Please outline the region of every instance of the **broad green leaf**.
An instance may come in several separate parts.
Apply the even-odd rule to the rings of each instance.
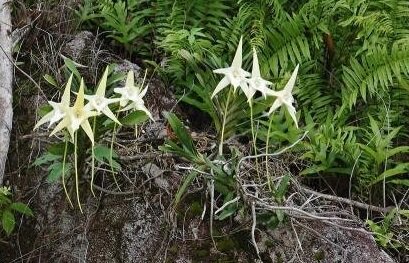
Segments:
[[[114,159],[117,158],[119,157],[113,149],[111,154],[111,149],[105,146],[101,145],[97,145],[94,149],[94,154],[96,160],[102,163],[106,163],[111,166],[117,171],[121,170],[121,165]]]
[[[62,175],[63,167],[63,166],[62,162],[55,162],[49,166],[48,169],[49,173],[47,177],[47,181],[51,183],[54,182],[58,181]],[[65,166],[65,177],[68,177],[70,174],[71,169],[71,165],[70,163],[66,163]]]
[[[231,216],[237,212],[238,208],[237,203],[233,203],[224,208],[222,212],[214,217],[216,218],[214,219],[220,220],[220,221],[225,219]]]
[[[47,152],[53,155],[59,156],[63,157],[64,155],[65,150],[66,142],[62,142],[60,143],[56,143],[52,144],[47,148]],[[74,148],[72,143],[69,143],[68,142],[66,155],[68,155],[74,152]]]
[[[134,111],[119,120],[121,124],[127,126],[134,127],[134,126],[144,122],[148,119],[148,116],[142,111]]]
[[[72,59],[66,58],[65,57],[64,62],[65,66],[69,69],[70,72],[74,74],[77,79],[77,80],[81,80],[81,76],[78,70],[75,65],[74,61],[70,60]]]
[[[54,78],[50,75],[46,74],[42,77],[49,83],[49,84],[55,87],[58,87],[58,85]]]
[[[15,202],[17,203],[13,203],[10,205],[10,209],[12,209],[22,214],[29,216],[33,216],[33,213],[31,209],[25,204],[20,202]]]
[[[373,181],[372,180],[371,185],[375,184],[384,180],[389,181],[389,178],[394,176],[402,174],[407,173],[409,172],[409,163],[400,163],[395,167],[387,170],[380,175]]]
[[[2,226],[5,231],[7,235],[10,235],[13,230],[14,230],[15,226],[15,218],[13,214],[10,210],[4,210],[2,214]]]
[[[276,189],[275,193],[274,194],[275,197],[278,202],[282,202],[284,197],[287,192],[288,188],[290,184],[290,180],[291,178],[287,173],[281,180],[279,184]]]
[[[388,183],[390,183],[403,186],[409,187],[409,179],[396,179],[388,181]]]
[[[47,104],[44,105],[38,108],[38,113],[40,117],[42,117],[46,115],[47,113],[51,112],[53,108],[52,107],[51,105]]]
[[[37,158],[33,163],[34,166],[40,166],[47,163],[53,162],[62,158],[61,157],[60,155],[55,155],[48,152],[45,153],[45,154],[40,157]]]

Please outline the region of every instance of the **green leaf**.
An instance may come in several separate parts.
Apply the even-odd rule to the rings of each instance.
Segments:
[[[13,230],[14,230],[15,226],[15,218],[13,214],[10,210],[5,210],[2,215],[2,226],[5,231],[7,235],[10,235]]]
[[[145,112],[141,111],[135,111],[133,112],[132,112],[126,116],[119,120],[121,124],[127,126],[134,127],[134,126],[144,122],[148,119],[148,117]]]
[[[237,212],[238,208],[237,203],[233,203],[224,208],[222,212],[214,217],[216,218],[214,219],[220,220],[220,221],[225,219],[231,216]]]
[[[396,180],[391,180],[387,182],[390,183],[403,186],[409,187],[409,179],[394,179]]]
[[[275,197],[278,202],[282,202],[285,194],[287,193],[288,188],[290,184],[290,179],[292,178],[288,175],[285,175],[281,180],[274,194]]]
[[[193,171],[187,175],[187,176],[183,181],[183,183],[178,190],[175,197],[174,204],[176,206],[178,205],[183,195],[186,191],[187,189],[196,177],[197,177],[198,173],[194,171]]]
[[[52,154],[48,152],[45,153],[45,154],[40,157],[37,158],[33,163],[34,166],[40,166],[47,163],[53,162],[57,160],[61,159],[61,156]]]
[[[121,165],[115,160],[113,160],[119,157],[113,149],[111,154],[111,148],[101,145],[97,145],[94,149],[94,155],[96,160],[102,163],[106,163],[109,165],[110,165],[117,171],[121,170]]]
[[[53,155],[60,156],[64,157],[64,154],[66,142],[62,142],[60,143],[56,143],[52,144],[47,148],[47,152]],[[68,143],[67,147],[67,151],[66,154],[68,155],[74,152],[74,148],[72,143]]]
[[[189,132],[187,130],[183,124],[175,114],[170,112],[165,112],[165,117],[168,121],[173,131],[181,143],[183,147],[187,150],[192,154],[196,156],[197,154],[196,147],[195,149],[194,144]]]
[[[42,117],[46,115],[47,113],[51,112],[53,108],[52,107],[51,105],[47,104],[45,105],[44,105],[38,108],[38,113],[40,117]]]
[[[61,175],[62,177],[63,166],[62,162],[55,162],[49,166],[48,169],[49,173],[47,177],[47,181],[51,183],[54,182],[55,182],[60,179]],[[66,163],[65,166],[65,176],[67,177],[70,175],[71,165],[70,163]]]
[[[12,209],[22,214],[29,216],[33,216],[33,213],[31,209],[25,204],[20,202],[15,202],[17,203],[13,203],[10,205],[10,209]]]
[[[372,180],[371,185],[375,184],[384,180],[389,181],[389,178],[400,174],[408,173],[409,169],[409,163],[400,163],[402,164],[398,164],[396,167],[387,170],[380,175],[373,181]]]
[[[75,65],[74,61],[70,60],[72,59],[66,58],[65,57],[64,62],[65,66],[70,70],[70,72],[74,74],[77,79],[77,80],[81,80],[81,76],[78,70]]]
[[[49,83],[49,84],[55,87],[58,87],[58,85],[54,78],[50,75],[46,74],[42,77]]]

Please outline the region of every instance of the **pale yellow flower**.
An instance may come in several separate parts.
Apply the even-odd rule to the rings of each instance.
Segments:
[[[247,89],[243,89],[243,91],[248,99],[248,102],[250,102],[256,92],[256,91],[260,91],[262,94],[264,98],[266,98],[268,93],[272,92],[271,91],[267,86],[272,84],[272,83],[266,80],[265,80],[261,77],[258,59],[256,50],[253,47],[253,63],[251,77],[250,79],[247,79],[248,84],[248,88]]]
[[[95,95],[84,95],[84,98],[89,102],[85,106],[86,109],[90,111],[94,110],[98,112],[98,115],[102,113],[115,122],[119,124],[120,124],[116,117],[110,109],[109,106],[110,104],[119,102],[120,100],[119,98],[111,99],[105,97],[107,81],[108,73],[108,67],[107,67],[101,80],[99,84],[96,92]]]
[[[77,97],[73,107],[68,107],[65,112],[65,115],[61,122],[57,125],[50,135],[51,136],[65,128],[67,129],[72,139],[74,140],[74,133],[81,127],[85,132],[94,145],[94,135],[90,124],[88,118],[98,115],[98,112],[89,110],[84,107],[84,82],[82,78],[81,80],[80,88]]]
[[[143,90],[141,87],[135,85],[134,80],[134,75],[133,71],[129,71],[127,77],[126,82],[124,87],[120,88],[115,88],[113,91],[121,95],[120,100],[120,106],[124,107],[121,111],[133,110],[137,110],[145,112],[150,119],[154,120],[151,114],[144,104],[143,98],[146,94],[148,87],[147,85]]]
[[[286,107],[290,115],[294,121],[298,129],[298,125],[297,120],[295,115],[296,111],[295,107],[292,104],[294,103],[294,99],[292,93],[295,83],[299,67],[299,65],[297,65],[289,80],[283,90],[277,91],[269,91],[268,94],[276,97],[276,99],[272,105],[268,113],[269,115],[275,111],[278,108],[283,105]]]
[[[230,67],[226,68],[217,69],[213,71],[214,73],[221,74],[225,75],[221,81],[217,85],[211,97],[212,98],[223,89],[231,84],[236,92],[237,87],[241,87],[242,91],[246,93],[248,88],[248,85],[246,81],[246,77],[250,76],[250,73],[242,69],[242,38],[241,36],[238,46],[232,63]]]
[[[50,127],[55,123],[59,121],[63,118],[64,118],[67,110],[69,108],[70,98],[71,87],[73,75],[71,73],[71,75],[67,83],[63,94],[61,98],[61,102],[57,103],[52,101],[48,101],[48,102],[52,107],[53,109],[39,120],[37,124],[35,125],[34,130],[36,129],[47,122],[49,122],[48,128],[49,127]]]

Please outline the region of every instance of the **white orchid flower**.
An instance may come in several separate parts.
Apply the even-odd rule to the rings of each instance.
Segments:
[[[253,47],[253,62],[251,78],[247,80],[248,84],[248,89],[244,90],[243,91],[248,99],[248,102],[250,102],[256,92],[256,91],[260,91],[262,94],[264,98],[266,98],[268,93],[272,92],[271,91],[267,86],[272,84],[272,83],[266,80],[265,80],[261,77],[258,59],[256,50]]]
[[[81,78],[81,83],[79,91],[77,95],[77,98],[75,102],[73,107],[68,107],[65,112],[65,116],[59,124],[55,128],[50,135],[51,136],[65,128],[66,127],[71,137],[74,141],[74,133],[81,127],[85,132],[94,145],[94,135],[90,124],[88,118],[98,115],[98,112],[87,109],[84,106],[84,82]]]
[[[235,91],[240,86],[243,92],[247,93],[248,86],[246,81],[246,77],[250,76],[250,73],[246,71],[241,68],[242,64],[242,37],[241,37],[231,66],[227,68],[223,68],[214,70],[213,73],[221,74],[225,75],[221,81],[217,85],[211,97],[212,98],[223,89],[230,84],[232,85]]]
[[[120,123],[112,112],[109,107],[110,104],[115,103],[120,101],[121,100],[117,98],[113,99],[106,98],[105,95],[107,82],[108,72],[108,67],[107,67],[101,80],[99,84],[96,92],[95,95],[84,95],[84,97],[88,102],[89,103],[85,106],[86,110],[92,111],[93,110],[97,111],[99,115],[100,114],[102,113],[115,122],[119,124],[121,124]]]
[[[292,95],[292,91],[294,87],[299,67],[299,65],[297,65],[289,80],[283,90],[277,91],[269,91],[268,94],[277,97],[273,104],[272,105],[268,113],[269,116],[272,113],[278,108],[283,105],[286,106],[287,109],[290,115],[294,121],[298,129],[298,125],[297,120],[295,115],[296,111],[295,107],[292,104],[294,103],[294,99]]]
[[[133,110],[137,110],[145,112],[150,119],[154,120],[151,114],[144,104],[143,98],[146,94],[148,87],[147,85],[142,91],[140,87],[135,86],[134,79],[134,75],[133,71],[129,71],[127,77],[125,85],[123,88],[115,88],[113,91],[121,95],[120,100],[120,104],[122,107],[127,106],[120,111],[125,111],[133,109]]]
[[[66,111],[69,107],[70,99],[70,94],[73,75],[71,73],[71,75],[67,83],[63,94],[61,98],[61,102],[57,103],[58,102],[48,101],[48,102],[52,107],[53,109],[39,120],[39,122],[35,125],[34,130],[36,129],[47,122],[49,122],[48,128],[49,128],[55,123],[56,123],[65,117]]]

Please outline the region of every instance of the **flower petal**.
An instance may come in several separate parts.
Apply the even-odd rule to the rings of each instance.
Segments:
[[[39,120],[35,126],[33,130],[35,130],[41,126],[42,125],[49,121],[51,121],[49,120],[53,117],[51,116],[55,113],[52,111],[48,113]]]
[[[277,98],[272,105],[268,113],[268,115],[269,115],[274,112],[277,108],[279,108],[282,104],[281,100]]]
[[[258,77],[262,76],[260,74],[259,64],[256,50],[253,46],[253,60],[252,73],[252,77]]]
[[[298,64],[292,74],[289,80],[284,88],[284,90],[290,93],[291,93],[294,87],[297,75],[298,74],[299,64]]]
[[[212,98],[223,89],[230,84],[230,82],[227,76],[225,76],[218,84],[215,89],[211,97]]]
[[[93,146],[94,144],[94,135],[90,124],[88,120],[86,120],[81,123],[82,130],[83,129],[91,141]]]
[[[102,108],[102,113],[103,113],[109,118],[118,124],[121,125],[121,124],[113,113],[108,106],[106,107],[103,109]]]
[[[50,134],[50,136],[51,136],[60,131],[69,125],[69,121],[67,117],[63,119],[54,129]]]
[[[79,110],[77,109],[82,109],[84,106],[84,86],[85,86],[83,78],[82,77],[80,87],[77,96],[77,98],[74,104],[74,109]]]
[[[288,111],[296,126],[298,129],[298,123],[296,117],[296,111],[295,107],[294,107],[291,105],[286,105],[286,107]]]
[[[235,55],[232,63],[232,67],[241,68],[242,62],[242,38],[241,36]]]
[[[247,86],[242,85],[241,88],[241,89],[247,98],[248,99],[247,102],[250,102],[254,95],[256,91],[256,90],[251,87],[252,86],[245,85]]]
[[[69,107],[70,101],[71,83],[72,85],[73,74],[71,74],[66,85],[64,92],[61,98],[61,104],[67,107]]]
[[[102,97],[105,97],[106,87],[107,83],[108,71],[109,68],[107,67],[104,73],[102,78],[101,79],[96,92],[96,95],[98,95]]]
[[[125,87],[133,87],[134,85],[134,72],[131,70],[130,70],[127,75],[126,84],[125,82]]]

